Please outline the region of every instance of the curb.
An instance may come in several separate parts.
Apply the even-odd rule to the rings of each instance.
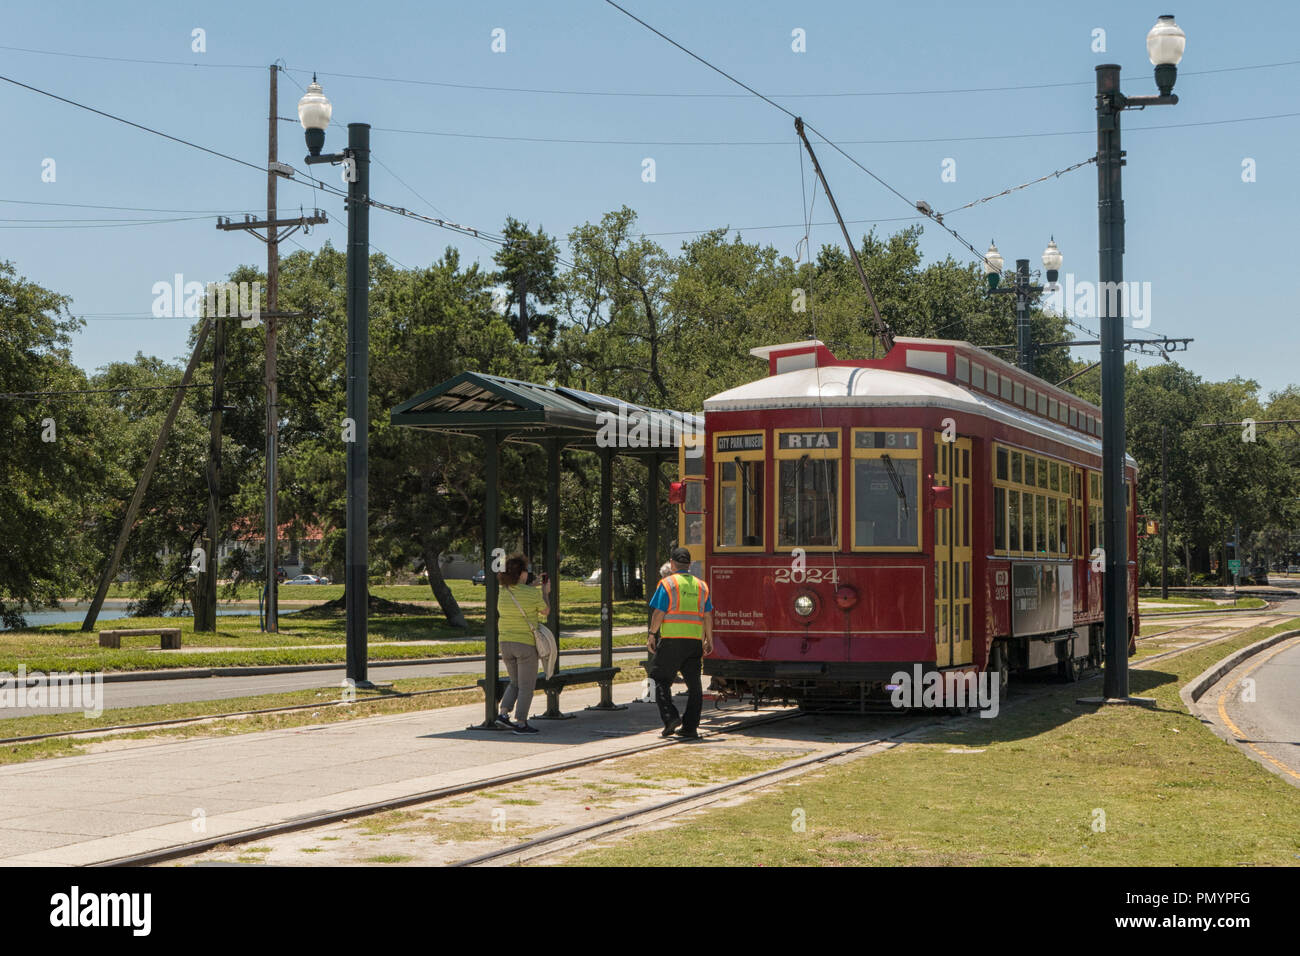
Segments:
[[[1204,694],[1224,677],[1247,659],[1277,644],[1300,636],[1300,628],[1271,636],[1237,651],[1212,666],[1182,688],[1179,695],[1191,710]]]

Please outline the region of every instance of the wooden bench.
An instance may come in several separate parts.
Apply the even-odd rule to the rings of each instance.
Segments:
[[[100,630],[99,635],[99,647],[104,648],[111,648],[120,649],[122,636],[155,635],[160,636],[160,649],[181,649],[181,628],[125,629],[118,629]]]
[[[538,673],[536,688],[545,691],[547,702],[546,710],[540,717],[547,719],[566,719],[569,715],[565,715],[559,708],[560,693],[566,687],[578,684],[596,683],[605,689],[612,685],[613,678],[622,669],[618,667],[586,667],[558,671],[549,679]],[[498,695],[496,705],[499,710],[500,701],[510,683],[509,677],[499,677],[497,685]],[[478,687],[486,688],[487,677],[477,680]]]

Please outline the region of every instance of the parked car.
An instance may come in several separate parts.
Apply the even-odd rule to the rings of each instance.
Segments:
[[[471,578],[472,584],[485,586],[485,571],[481,568],[475,572]]]
[[[321,577],[309,574],[301,574],[285,583],[291,586],[298,585],[311,585],[326,584],[330,583],[328,578]]]

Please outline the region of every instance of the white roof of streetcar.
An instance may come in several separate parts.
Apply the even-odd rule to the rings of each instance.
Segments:
[[[715,412],[807,408],[871,407],[928,407],[978,415],[1100,456],[1102,440],[931,374],[849,365],[819,365],[780,372],[712,396],[704,402],[705,415]],[[818,339],[753,349],[750,353],[761,359],[792,350],[824,347]],[[950,346],[975,351],[968,343],[933,340],[899,338],[895,348],[921,344]],[[1014,373],[1014,367],[982,352],[979,359],[987,365],[1004,367]],[[1045,381],[1042,389],[1064,394]],[[1128,464],[1136,468],[1136,460],[1127,455]]]

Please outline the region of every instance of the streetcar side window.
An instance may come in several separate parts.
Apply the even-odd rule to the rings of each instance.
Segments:
[[[715,547],[719,549],[738,549],[761,550],[765,545],[764,529],[765,509],[764,433],[728,433],[715,436],[714,458],[716,479],[715,517]]]
[[[1101,476],[1097,471],[1088,471],[1089,489],[1089,547],[1094,550],[1103,547],[1104,535],[1103,520],[1104,518]]]
[[[994,487],[994,551],[1001,551],[1006,549],[1006,489],[1001,487]]]
[[[852,547],[856,550],[919,550],[921,539],[921,454],[918,430],[854,429],[852,433]],[[942,451],[946,452],[949,446],[943,444]]]
[[[1009,493],[1008,527],[1009,531],[1009,551],[1020,551],[1020,508],[1021,492],[1012,489]]]
[[[839,548],[840,515],[840,430],[776,430],[777,505],[776,510],[777,547]]]
[[[1031,554],[1054,557],[1067,556],[1082,546],[1082,502],[1071,495],[1072,490],[1082,491],[1081,473],[1067,464],[1038,455],[1019,452],[997,443],[993,448],[994,512],[993,548],[996,553]],[[1072,531],[1072,521],[1078,522]]]

